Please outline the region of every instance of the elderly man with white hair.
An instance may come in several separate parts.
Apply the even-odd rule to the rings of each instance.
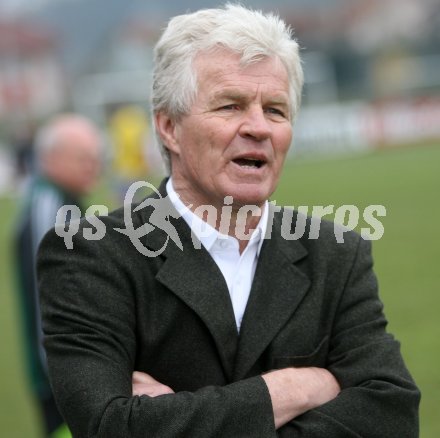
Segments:
[[[41,322],[35,271],[37,248],[45,233],[55,225],[58,210],[64,205],[80,206],[82,196],[90,192],[97,180],[100,157],[100,135],[93,123],[84,117],[76,114],[62,114],[51,119],[38,131],[35,141],[36,164],[38,168],[35,177],[29,185],[24,201],[16,235],[17,276],[23,314],[24,331],[31,390],[34,394],[41,410],[44,430],[48,436],[62,424],[63,420],[57,409],[48,380],[46,359],[42,344]]]
[[[107,231],[101,240],[88,241],[81,232],[88,222],[83,221],[69,251],[55,231],[47,234],[40,251],[39,268],[46,351],[56,399],[75,437],[226,437],[417,437],[419,393],[403,362],[397,342],[387,331],[372,266],[370,244],[354,232],[347,232],[343,243],[336,242],[333,223],[322,222],[318,238],[293,238],[291,233],[282,233],[282,227],[292,228],[301,219],[310,227],[310,219],[267,202],[276,188],[292,138],[292,126],[299,107],[303,78],[298,47],[289,28],[278,17],[233,5],[173,17],[156,46],[152,98],[156,133],[170,174],[156,193],[139,205],[127,206],[101,219]],[[127,216],[141,243],[153,256],[142,255],[128,230]],[[171,239],[165,229],[175,228],[179,239]],[[160,212],[165,222],[159,225]]]

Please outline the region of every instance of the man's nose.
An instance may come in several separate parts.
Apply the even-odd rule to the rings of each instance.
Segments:
[[[245,111],[244,116],[243,122],[241,125],[239,132],[241,136],[251,138],[260,141],[267,139],[271,136],[272,131],[269,120],[267,120],[266,116],[262,107],[258,106],[252,106]]]

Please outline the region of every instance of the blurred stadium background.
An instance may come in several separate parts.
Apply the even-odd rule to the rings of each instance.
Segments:
[[[383,204],[387,210],[384,237],[374,244],[376,268],[391,330],[402,343],[402,351],[409,367],[422,391],[421,438],[436,438],[440,436],[438,408],[440,390],[439,269],[440,162],[440,0],[254,0],[241,3],[265,10],[276,10],[293,27],[302,47],[306,80],[302,109],[295,128],[294,146],[279,188],[274,197],[278,204],[300,206],[353,204],[362,209],[371,204]],[[90,116],[99,124],[108,140],[113,128],[110,114],[122,105],[133,105],[144,110],[147,122],[152,53],[152,48],[164,24],[170,16],[199,8],[216,6],[219,2],[191,0],[159,2],[108,0],[0,0],[0,344],[2,348],[0,366],[0,436],[10,438],[38,438],[41,428],[27,387],[11,255],[11,235],[26,174],[23,165],[34,130],[50,116],[64,110],[74,110]],[[111,161],[115,153],[107,140],[107,164],[100,187],[89,202],[116,206]],[[155,182],[160,176],[158,157],[150,134],[144,138],[150,178]]]

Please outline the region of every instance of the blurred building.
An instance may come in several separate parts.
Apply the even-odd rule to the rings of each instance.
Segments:
[[[285,8],[285,15],[294,28],[304,49],[306,77],[305,103],[320,103],[317,96],[321,96],[321,103],[330,102],[335,95],[338,100],[361,99],[376,99],[415,96],[425,93],[440,92],[440,42],[440,2],[436,0],[341,0],[318,8],[310,6]]]
[[[87,70],[75,76],[72,89],[72,99],[73,105],[77,111],[88,113],[104,124],[107,115],[115,105],[117,106],[133,104],[143,107],[148,112],[151,82],[152,62],[153,54],[152,49],[158,35],[158,28],[148,20],[135,17],[129,17],[120,23],[118,27],[114,29],[109,37],[102,41],[101,48],[98,55],[88,62]]]
[[[3,130],[7,130],[7,126],[15,126],[17,122],[41,119],[63,107],[66,98],[64,74],[56,53],[58,42],[56,36],[48,30],[26,22],[15,21],[11,22],[0,21],[0,120]]]

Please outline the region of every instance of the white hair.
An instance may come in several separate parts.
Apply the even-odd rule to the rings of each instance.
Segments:
[[[240,62],[243,67],[267,57],[278,58],[285,67],[288,75],[292,123],[300,105],[302,88],[304,79],[302,70],[298,44],[292,37],[292,29],[273,13],[264,14],[260,11],[251,10],[239,5],[227,4],[223,8],[200,10],[194,13],[177,16],[171,19],[155,47],[155,64],[153,72],[152,97],[153,113],[163,112],[176,121],[182,116],[188,113],[197,96],[197,75],[192,63],[198,53],[218,48],[224,48],[241,56]],[[156,135],[168,171],[170,171],[170,161],[169,152],[160,138]]]

